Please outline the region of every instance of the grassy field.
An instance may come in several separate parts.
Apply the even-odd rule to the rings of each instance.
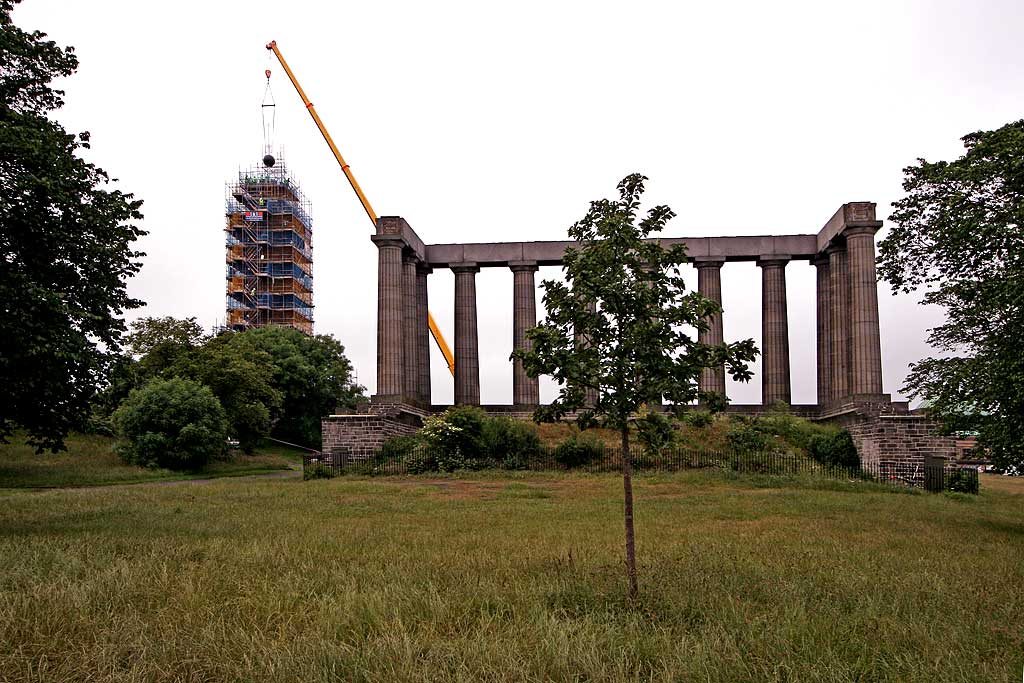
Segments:
[[[463,478],[340,479],[315,481],[239,479],[86,489],[7,492],[0,503],[0,681],[541,681],[1017,681],[1024,661],[1024,481],[987,477],[980,496],[893,493],[862,485],[695,472],[637,478],[637,529],[642,598],[636,605],[623,600],[621,481],[615,476],[474,473]]]
[[[0,445],[0,488],[86,486],[126,483],[234,476],[288,469],[297,463],[301,465],[301,452],[281,446],[271,446],[260,449],[252,456],[237,455],[227,460],[213,462],[199,473],[180,473],[162,469],[151,469],[127,465],[113,452],[114,440],[105,436],[71,435],[66,442],[68,450],[59,454],[44,453],[38,456],[33,449],[17,439],[12,439],[12,443]]]

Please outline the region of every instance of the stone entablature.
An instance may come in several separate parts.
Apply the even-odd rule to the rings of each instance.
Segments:
[[[698,237],[688,238],[657,238],[666,247],[685,243],[690,261],[702,258],[715,258],[730,262],[755,261],[762,258],[784,257],[796,260],[810,260],[817,252],[817,235],[789,235],[781,236]],[[474,243],[426,245],[426,261],[433,268],[451,268],[465,262],[472,262],[481,267],[504,267],[516,262],[530,262],[542,266],[556,266],[561,264],[566,249],[578,245],[571,241],[535,241],[529,242]]]

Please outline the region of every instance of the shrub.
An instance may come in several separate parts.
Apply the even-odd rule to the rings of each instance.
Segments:
[[[823,464],[832,465],[856,469],[860,467],[860,459],[850,433],[844,429],[837,432],[814,435],[809,441],[807,448],[809,455],[815,460]]]
[[[770,439],[757,428],[756,424],[745,421],[735,421],[726,434],[726,439],[730,449],[737,453],[761,452],[769,449]]]
[[[647,455],[653,456],[660,453],[665,447],[671,443],[674,432],[671,421],[661,413],[651,412],[636,421],[637,436]]]
[[[708,412],[713,415],[723,413],[727,410],[730,400],[723,394],[716,392],[710,392],[702,397],[702,401]]]
[[[303,480],[326,479],[334,478],[335,474],[333,468],[327,466],[321,463],[309,463],[303,470]]]
[[[208,387],[186,379],[177,378],[169,380],[155,380],[139,389],[132,390],[129,396],[112,417],[121,442],[118,449],[123,458],[130,464],[179,470],[203,468],[213,456],[222,454],[226,449],[226,420],[224,411],[216,397]]]
[[[574,433],[556,447],[552,454],[553,459],[559,464],[568,468],[586,466],[603,457],[605,449],[604,445],[595,435],[584,433]]]
[[[959,468],[947,473],[946,490],[959,493],[979,494],[979,479],[976,474],[965,469]]]
[[[792,446],[806,450],[809,446],[811,439],[820,434],[832,435],[837,431],[833,428],[815,424],[807,420],[793,416],[789,405],[782,401],[776,401],[770,406],[766,415],[753,421],[754,426],[763,433],[779,437]]]
[[[406,465],[406,471],[410,474],[420,474],[438,471],[439,467],[437,460],[429,449],[422,448],[412,453],[405,461]]]
[[[695,409],[687,412],[683,418],[686,424],[694,428],[705,428],[711,425],[714,420],[713,414],[709,410]]]
[[[535,427],[530,424],[504,416],[488,417],[484,424],[483,435],[484,451],[490,457],[501,460],[504,467],[511,469],[520,469],[525,467],[528,458],[538,455],[541,450],[541,443]]]
[[[392,437],[384,441],[377,455],[382,460],[405,460],[414,455],[415,451],[421,442],[415,435],[404,435]]]
[[[448,409],[442,414],[426,418],[420,434],[425,443],[432,449],[439,458],[474,460],[483,457],[485,449],[483,434],[484,426],[488,418],[481,408],[469,406],[456,406]]]

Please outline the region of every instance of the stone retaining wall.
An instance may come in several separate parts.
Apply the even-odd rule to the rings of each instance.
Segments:
[[[858,397],[843,404],[830,405],[820,412],[815,412],[816,406],[796,406],[791,410],[795,415],[834,424],[850,431],[863,463],[874,465],[893,463],[922,462],[926,456],[941,456],[955,462],[958,452],[955,438],[938,435],[936,423],[926,416],[909,411],[906,404],[890,401],[888,395]],[[324,453],[347,459],[362,460],[373,456],[389,438],[413,433],[421,427],[423,418],[432,413],[439,413],[450,406],[434,405],[428,410],[395,402],[379,402],[360,406],[360,414],[328,416],[322,419]],[[506,416],[527,421],[532,420],[533,406],[486,405],[481,407],[489,414]],[[729,407],[729,414],[757,415],[766,411],[760,406],[736,405]]]
[[[881,465],[892,463],[923,463],[926,456],[940,456],[954,462],[958,454],[955,437],[939,435],[938,423],[923,414],[909,411],[905,403],[866,399],[832,407],[821,419],[847,429],[850,433],[864,464]]]
[[[414,412],[400,408],[394,408],[377,413],[350,415],[334,415],[322,418],[322,451],[330,456],[343,459],[364,460],[374,455],[388,439],[397,436],[412,434],[422,426],[422,416]]]

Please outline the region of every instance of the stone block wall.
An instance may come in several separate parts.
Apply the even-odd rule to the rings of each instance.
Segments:
[[[943,436],[938,433],[938,423],[924,415],[908,411],[905,403],[894,403],[886,401],[866,400],[851,402],[828,413],[823,419],[849,431],[864,464],[881,465],[892,463],[923,463],[926,456],[940,456],[955,462],[957,457],[956,438],[951,436]]]
[[[951,461],[956,459],[957,453],[955,437],[937,435],[935,422],[923,415],[881,415],[876,418],[852,424],[848,428],[860,453],[863,462],[878,464],[906,462],[922,462],[926,456],[941,456]]]
[[[418,430],[422,425],[421,416],[403,409],[394,409],[380,414],[334,415],[322,418],[322,451],[334,457],[355,460],[364,460],[374,455],[388,438],[411,434]]]

